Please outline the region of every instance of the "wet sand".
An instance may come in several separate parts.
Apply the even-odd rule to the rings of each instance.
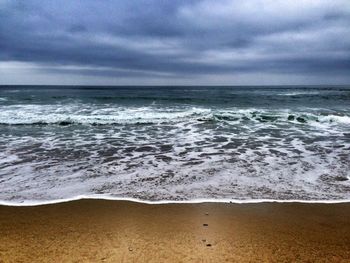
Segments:
[[[226,262],[350,262],[350,204],[302,204],[294,203],[229,204],[215,203],[151,205],[122,201],[90,200],[81,200],[64,203],[32,207],[12,207],[0,206],[0,262]]]

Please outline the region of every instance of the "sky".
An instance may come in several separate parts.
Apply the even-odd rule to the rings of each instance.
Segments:
[[[263,85],[350,84],[350,0],[162,0],[0,0],[0,84],[103,85]]]

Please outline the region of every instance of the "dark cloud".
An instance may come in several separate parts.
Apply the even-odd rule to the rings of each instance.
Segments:
[[[75,25],[71,25],[68,30],[68,32],[73,33],[79,33],[87,31],[87,29],[84,25],[78,24],[73,24]]]
[[[41,71],[41,75],[50,74],[64,74],[85,76],[136,78],[187,78],[199,79],[214,75],[233,75],[233,80],[240,74],[292,74],[309,74],[322,77],[343,74],[345,80],[350,67],[350,7],[346,0],[320,1],[220,0],[177,0],[161,1],[157,0],[101,1],[85,0],[78,1],[0,0],[0,62],[6,70],[6,63],[24,62],[36,67],[36,72]]]

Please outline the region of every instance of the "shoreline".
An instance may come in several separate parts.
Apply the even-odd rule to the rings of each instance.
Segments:
[[[84,200],[97,200],[108,201],[125,202],[129,202],[141,204],[154,205],[179,204],[199,204],[206,203],[229,204],[252,204],[273,203],[284,204],[282,203],[311,204],[343,204],[350,203],[350,199],[316,200],[289,199],[203,199],[183,200],[179,201],[175,200],[166,200],[152,201],[133,198],[112,197],[107,195],[78,195],[78,196],[70,198],[55,199],[46,201],[25,201],[21,202],[1,201],[0,199],[0,206],[26,207],[41,206],[58,204]]]
[[[152,205],[133,202],[89,199],[36,206],[0,206],[0,261],[9,262],[168,262],[305,262],[350,262],[350,203],[326,204],[314,204],[292,202],[286,203],[271,202],[243,204],[225,203],[210,203],[166,204]]]

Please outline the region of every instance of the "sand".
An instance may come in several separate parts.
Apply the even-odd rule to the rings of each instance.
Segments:
[[[350,262],[350,204],[304,204],[292,203],[230,204],[216,203],[151,205],[122,201],[90,200],[82,200],[64,203],[31,207],[14,207],[0,206],[0,262]]]

